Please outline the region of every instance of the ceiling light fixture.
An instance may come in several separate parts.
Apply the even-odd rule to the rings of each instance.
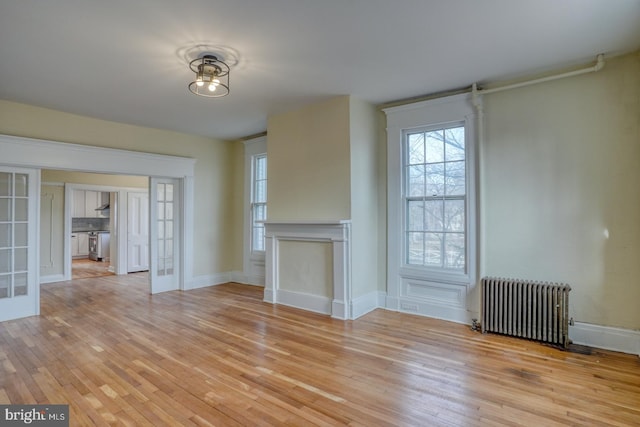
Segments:
[[[188,87],[191,92],[197,95],[207,97],[222,97],[229,94],[229,66],[215,55],[206,54],[201,57],[192,60],[189,64],[190,69],[195,73],[195,80],[190,83]]]

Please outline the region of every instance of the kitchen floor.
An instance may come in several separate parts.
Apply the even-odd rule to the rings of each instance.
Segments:
[[[111,263],[105,262],[99,262],[91,260],[87,258],[88,259],[72,259],[72,279],[80,279],[114,275],[114,273],[107,271]]]

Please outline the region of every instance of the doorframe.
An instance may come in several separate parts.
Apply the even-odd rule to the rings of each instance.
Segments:
[[[150,189],[142,187],[121,187],[74,183],[65,183],[64,216],[64,235],[63,280],[67,281],[72,279],[71,233],[72,228],[73,190],[89,190],[116,193],[116,207],[115,212],[117,216],[115,222],[116,226],[115,233],[112,233],[111,240],[111,245],[117,245],[116,258],[111,260],[111,265],[115,267],[113,272],[117,275],[127,274],[126,261],[126,256],[127,246],[120,243],[126,241],[127,233],[127,192],[148,192]],[[115,209],[111,209],[112,214]]]
[[[194,172],[196,160],[192,158],[75,144],[0,134],[0,150],[3,154],[0,163],[7,166],[22,167],[37,169],[52,169],[82,172],[88,172],[138,176],[175,178],[181,181],[181,185],[184,190],[181,206],[183,217],[180,231],[182,235],[179,249],[181,266],[180,273],[180,289],[186,288],[193,281],[193,252]],[[70,220],[65,225],[64,235],[66,240],[71,231]],[[70,256],[70,246],[65,245],[65,256]],[[40,226],[39,216],[37,220],[38,230]],[[39,274],[39,264],[35,273]],[[156,209],[155,205],[149,209]],[[65,217],[67,208],[65,205]],[[88,165],[83,167],[78,165]]]

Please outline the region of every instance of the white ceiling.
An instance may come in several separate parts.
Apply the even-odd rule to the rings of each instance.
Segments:
[[[0,98],[120,122],[228,139],[264,132],[267,116],[344,93],[377,104],[469,86],[473,82],[491,82],[594,61],[598,52],[610,56],[640,49],[640,0],[299,0],[93,0],[0,0]],[[193,76],[186,63],[199,52],[198,45],[237,61],[231,72],[231,93],[228,97],[212,99],[197,97],[186,88]]]

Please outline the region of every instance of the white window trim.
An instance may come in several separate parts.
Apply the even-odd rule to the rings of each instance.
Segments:
[[[477,282],[477,209],[476,196],[478,183],[477,170],[477,140],[475,114],[469,94],[463,94],[384,109],[387,119],[387,195],[388,216],[387,297],[387,308],[467,323],[477,315],[477,308],[474,302],[474,288]],[[465,272],[458,272],[407,265],[404,254],[403,236],[404,222],[402,189],[403,171],[403,133],[408,130],[448,124],[461,121],[465,124],[467,171],[467,209],[466,213],[467,263]]]
[[[253,176],[253,157],[267,154],[267,141],[265,136],[259,137],[244,141],[245,150],[244,177],[244,220],[243,259],[243,282],[257,285],[264,286],[265,282],[265,251],[253,251],[251,242],[252,228],[252,214],[251,210],[252,206]]]

